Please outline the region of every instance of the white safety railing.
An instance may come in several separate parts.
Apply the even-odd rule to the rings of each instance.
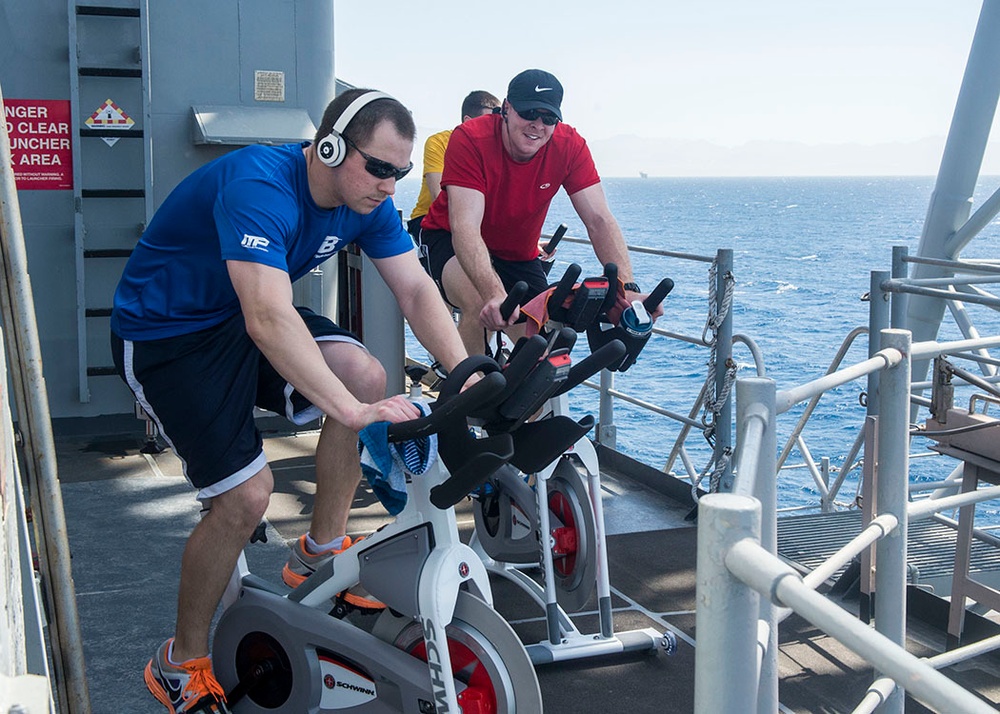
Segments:
[[[53,685],[60,711],[69,714],[87,714],[91,711],[78,613],[76,606],[67,531],[56,465],[55,450],[27,260],[27,255],[14,176],[11,148],[5,122],[0,121],[0,317],[4,328],[4,361],[9,360],[13,402],[18,417],[19,433],[24,456],[22,467],[30,496],[40,570],[51,620],[48,635],[53,672]],[[3,116],[3,97],[0,91],[0,116]]]
[[[908,504],[910,360],[1000,346],[1000,337],[911,344],[909,331],[888,329],[879,331],[881,348],[868,359],[789,389],[777,392],[773,381],[764,377],[741,379],[737,381],[737,425],[740,450],[733,492],[702,497],[699,510],[697,590],[696,709],[699,713],[747,711],[746,702],[757,702],[757,712],[774,712],[778,709],[777,631],[780,620],[791,609],[872,664],[879,674],[855,712],[903,712],[905,693],[942,712],[993,712],[989,705],[936,670],[999,647],[999,637],[924,660],[906,652],[906,606],[907,530],[909,521],[929,517],[940,511],[1000,497],[1000,486]],[[776,417],[795,405],[862,376],[879,374],[879,405],[876,419],[878,476],[875,497],[877,512],[865,529],[824,564],[803,578],[776,556]],[[814,590],[837,569],[874,545],[876,563],[874,630]],[[726,672],[727,687],[718,686],[719,671]],[[758,668],[745,667],[747,661],[758,661]]]
[[[662,471],[672,475],[679,461],[680,476],[692,483],[692,496],[697,500],[699,484],[709,491],[732,491],[733,444],[727,438],[733,417],[726,397],[735,378],[733,349],[740,344],[748,348],[756,375],[766,375],[763,355],[751,337],[734,332],[731,304],[723,289],[709,292],[707,327],[701,337],[654,327],[654,339],[669,339],[710,349],[712,356],[703,384],[689,409],[681,411],[650,400],[644,393],[616,386],[629,383],[629,376],[603,372],[600,383],[586,382],[587,386],[599,391],[600,410],[596,441],[612,450],[618,447],[615,402],[623,402],[678,423],[679,432],[669,451]],[[864,335],[876,335],[869,342],[869,355],[878,353],[878,332],[886,327],[903,328],[907,293],[944,295],[962,337],[978,340],[979,334],[965,302],[972,302],[1000,312],[1000,299],[979,286],[1000,282],[1000,266],[987,261],[939,261],[907,257],[905,246],[893,248],[893,272],[872,272],[869,327],[857,327],[848,333],[828,366],[827,375],[839,373],[842,364]],[[806,469],[819,496],[813,505],[783,507],[782,512],[809,510],[831,511],[858,508],[862,478],[859,472],[863,464],[864,416],[875,414],[879,374],[856,368],[849,379],[837,382],[838,386],[857,380],[860,384],[862,403],[856,430],[844,432],[843,449],[839,454],[815,453],[809,444],[810,424],[822,399],[829,398],[829,390],[821,385],[812,393],[780,449],[776,469],[783,473]],[[649,248],[629,246],[633,253],[710,263],[710,285],[716,285],[720,271],[731,285],[735,270],[730,252],[722,250],[713,258]],[[1000,361],[981,346],[954,352],[955,358],[974,362],[983,374],[982,383],[1000,384]],[[945,262],[957,275],[949,279],[917,280],[906,278],[906,263]],[[932,491],[935,499],[957,488],[962,476],[959,465],[943,481],[908,484],[911,493]],[[686,444],[694,436],[703,444],[707,426],[711,428],[712,453],[704,464],[697,464]],[[919,394],[930,386],[930,382],[911,383],[911,422],[918,406],[929,406],[929,400]],[[914,443],[909,459],[943,458]],[[839,498],[852,473],[858,474],[852,482],[857,492]],[[724,318],[717,333],[708,338],[708,327],[718,315]],[[956,385],[971,386],[968,380],[956,376]],[[567,237],[566,242],[586,244],[584,240]],[[718,393],[724,400],[712,399]]]

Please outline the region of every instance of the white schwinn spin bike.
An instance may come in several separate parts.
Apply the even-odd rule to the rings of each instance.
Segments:
[[[541,695],[531,661],[510,626],[491,608],[492,598],[487,572],[477,554],[460,542],[453,505],[478,486],[513,454],[510,433],[479,439],[470,434],[467,417],[477,409],[502,397],[508,385],[496,364],[477,366],[488,375],[463,393],[439,399],[428,417],[389,426],[388,441],[399,442],[439,434],[439,458],[421,476],[406,475],[407,504],[393,522],[337,555],[293,591],[250,574],[243,557],[230,585],[213,641],[213,668],[236,714],[316,714],[332,712],[438,714],[445,712],[531,714],[542,711]],[[338,594],[359,583],[389,607],[376,617],[339,618],[329,614]]]

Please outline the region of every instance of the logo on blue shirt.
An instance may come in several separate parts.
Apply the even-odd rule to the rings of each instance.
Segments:
[[[244,234],[243,240],[241,241],[241,245],[245,248],[253,250],[258,250],[267,252],[269,243],[269,240],[263,237],[257,236],[252,236],[248,234]]]
[[[315,256],[316,259],[321,259],[337,251],[341,239],[337,236],[327,236],[319,247]]]

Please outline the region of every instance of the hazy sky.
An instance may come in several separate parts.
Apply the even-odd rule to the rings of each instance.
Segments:
[[[792,140],[810,144],[852,142],[873,143],[915,140],[947,133],[980,9],[977,0],[786,0],[681,2],[677,0],[632,0],[525,3],[442,0],[426,3],[398,0],[335,0],[335,59],[337,77],[358,86],[373,86],[395,95],[414,112],[420,130],[449,128],[458,122],[461,99],[472,89],[486,89],[503,98],[509,78],[524,68],[539,67],[553,72],[565,85],[564,117],[591,141],[626,135],[708,141],[730,147],[754,140]]]

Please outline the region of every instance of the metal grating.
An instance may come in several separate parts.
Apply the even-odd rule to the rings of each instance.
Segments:
[[[861,531],[861,512],[854,511],[787,517],[778,520],[778,554],[795,565],[811,570],[815,568],[854,538]],[[938,578],[950,578],[954,563],[956,536],[954,529],[929,519],[910,523],[908,530],[908,563],[916,570],[920,582]],[[974,538],[971,546],[970,573],[1000,572],[1000,549]]]

